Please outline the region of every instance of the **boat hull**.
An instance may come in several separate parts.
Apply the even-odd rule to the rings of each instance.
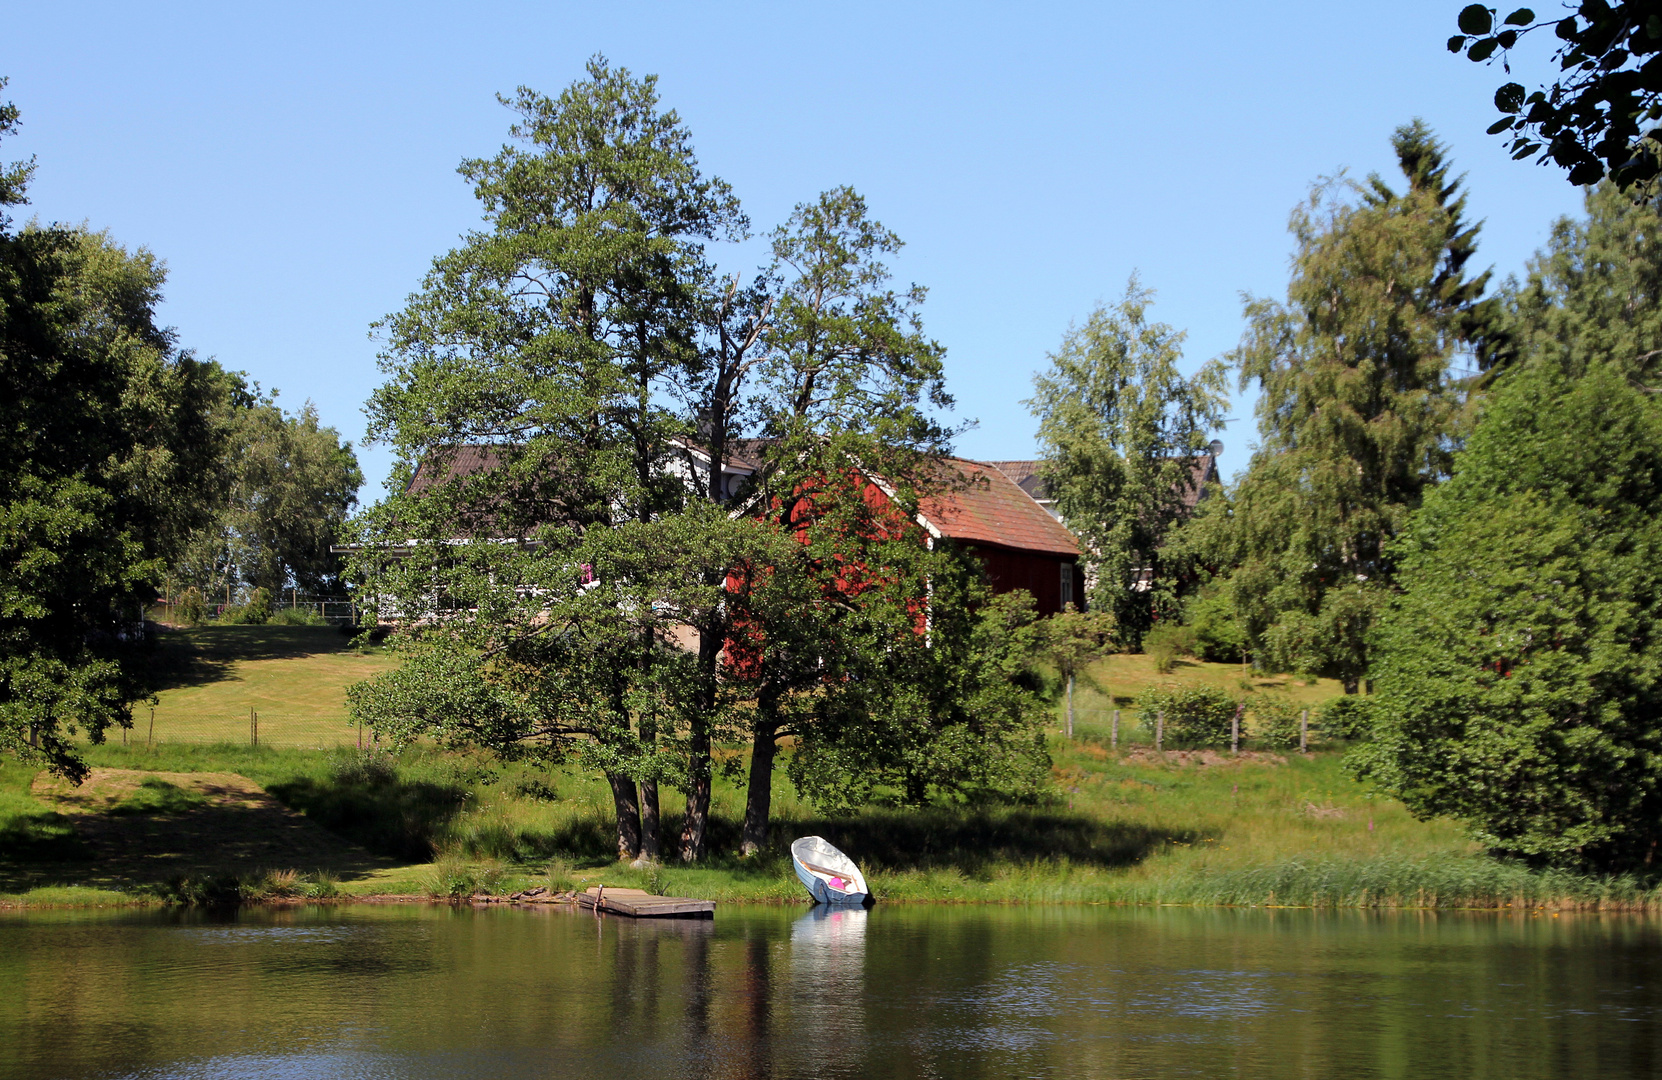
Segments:
[[[837,906],[863,906],[870,901],[869,891],[863,876],[851,859],[821,837],[803,837],[792,843],[791,850],[793,870],[816,903]],[[840,888],[832,883],[833,877],[846,884],[848,888]]]

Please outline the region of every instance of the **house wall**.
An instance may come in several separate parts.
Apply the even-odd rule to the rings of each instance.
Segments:
[[[973,546],[968,549],[983,562],[995,592],[1002,593],[1024,588],[1033,595],[1040,614],[1054,614],[1062,610],[1061,585],[1061,565],[1076,561],[1064,556],[982,546]],[[1073,573],[1073,602],[1076,607],[1083,607],[1082,577],[1076,564]]]

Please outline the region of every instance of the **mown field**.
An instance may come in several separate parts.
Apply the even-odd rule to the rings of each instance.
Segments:
[[[1161,676],[1143,656],[1122,656],[1099,665],[1076,688],[1076,738],[1050,735],[1054,782],[1047,798],[1029,806],[869,807],[849,817],[825,818],[796,796],[782,770],[776,778],[774,843],[755,859],[736,857],[741,792],[718,778],[713,807],[712,856],[693,869],[671,864],[635,871],[615,861],[608,791],[600,778],[417,747],[395,757],[370,748],[248,745],[245,736],[211,746],[169,741],[89,747],[89,761],[103,771],[79,793],[11,763],[0,763],[0,902],[114,903],[242,897],[346,897],[385,893],[454,896],[604,882],[729,901],[802,902],[784,850],[793,837],[817,832],[855,854],[884,901],[1651,908],[1662,898],[1637,881],[1538,872],[1484,857],[1453,822],[1415,822],[1398,802],[1370,792],[1346,777],[1342,745],[1320,744],[1311,755],[1250,749],[1236,758],[1225,750],[1155,754],[1134,713],[1139,692],[1170,682],[1206,682],[1236,693],[1317,704],[1337,687],[1245,678],[1238,667],[1192,663]],[[166,691],[224,695],[240,682],[282,701],[284,677],[319,709],[362,672],[386,669],[387,656],[357,656],[264,628],[226,628],[204,635],[220,677]],[[1108,709],[1122,708],[1122,744],[1108,747]],[[682,806],[665,793],[666,839],[672,840]]]
[[[154,666],[157,702],[134,708],[135,727],[125,737],[126,744],[250,742],[254,734],[249,712],[257,713],[259,741],[268,746],[324,749],[356,743],[358,732],[347,720],[345,687],[391,668],[396,662],[383,648],[353,648],[349,635],[329,626],[277,626],[209,625],[164,632]]]

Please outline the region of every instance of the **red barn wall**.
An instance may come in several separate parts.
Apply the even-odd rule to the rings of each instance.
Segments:
[[[1034,596],[1039,614],[1053,614],[1061,611],[1061,564],[1076,561],[1060,555],[978,546],[968,548],[983,562],[996,594],[1023,588]],[[1082,581],[1076,564],[1074,574],[1073,601],[1076,606],[1081,606]]]

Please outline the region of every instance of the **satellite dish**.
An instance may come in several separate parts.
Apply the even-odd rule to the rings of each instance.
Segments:
[[[1212,457],[1216,458],[1220,456],[1224,449],[1224,444],[1219,440],[1212,440],[1208,445],[1208,449]]]

